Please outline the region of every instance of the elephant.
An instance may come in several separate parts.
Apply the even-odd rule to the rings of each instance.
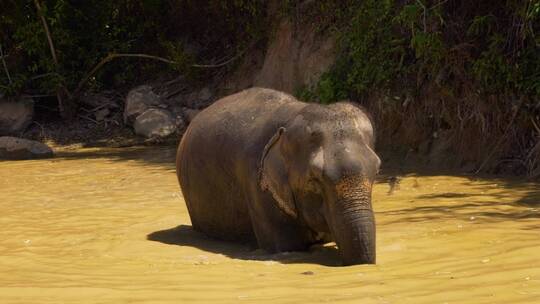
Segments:
[[[371,201],[372,187],[382,161],[374,151],[374,128],[370,118],[363,108],[349,101],[339,102],[328,105],[302,102],[285,93],[266,88],[250,88],[217,101],[199,113],[188,126],[179,144],[176,157],[177,176],[194,229],[211,237],[223,240],[250,242],[271,253],[307,250],[316,243],[335,241],[344,265],[376,264],[376,236],[374,214]]]

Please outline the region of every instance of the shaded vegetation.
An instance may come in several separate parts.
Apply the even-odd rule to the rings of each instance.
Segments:
[[[450,162],[452,166],[475,162],[477,171],[489,168],[540,177],[540,35],[540,1],[432,1],[420,0],[398,1],[344,1],[327,20],[334,20],[325,26],[339,37],[340,55],[332,70],[322,76],[317,85],[300,89],[297,93],[301,98],[326,103],[346,98],[351,98],[365,104],[376,117],[384,145],[393,144],[400,147],[404,155],[410,152],[424,152],[446,145],[454,156]]]
[[[192,82],[206,82],[217,75],[224,75],[234,70],[236,64],[226,64],[253,47],[263,48],[272,37],[275,26],[281,18],[290,18],[297,24],[314,24],[321,35],[337,36],[339,54],[334,66],[314,86],[298,88],[297,95],[304,100],[327,103],[347,98],[363,103],[375,116],[381,145],[397,147],[403,155],[441,150],[453,156],[442,161],[450,166],[461,166],[473,163],[477,172],[489,168],[501,172],[540,176],[540,4],[540,0],[476,1],[446,0],[319,0],[226,1],[164,0],[79,1],[69,0],[7,0],[0,3],[0,92],[9,96],[26,95],[41,96],[78,101],[72,94],[82,83],[85,90],[123,89],[136,83],[185,75]],[[91,74],[91,69],[108,56],[125,53],[158,56],[166,62],[137,57],[115,57]],[[194,63],[220,66],[219,70],[195,68]],[[50,29],[49,36],[41,16]],[[54,43],[53,51],[47,37]]]
[[[205,77],[204,72],[189,69],[190,64],[197,62],[213,64],[236,54],[251,42],[260,38],[263,30],[261,21],[264,17],[263,2],[242,0],[232,1],[154,0],[135,1],[131,0],[112,1],[104,0],[72,1],[68,0],[24,1],[7,0],[0,3],[0,42],[6,65],[0,74],[0,89],[7,95],[27,94],[32,95],[55,95],[58,88],[63,87],[72,92],[91,69],[109,54],[126,53],[141,53],[169,58],[175,64],[166,64],[142,58],[120,58],[104,66],[90,80],[89,89],[104,89],[117,88],[137,82],[156,78],[156,76],[179,71],[196,79]],[[41,17],[43,16],[49,28],[57,63],[53,57]]]
[[[473,3],[466,1],[403,1],[385,0],[349,1],[343,0],[328,11],[328,6],[321,4],[316,10],[328,14],[325,18],[328,27],[337,32],[340,41],[341,55],[333,70],[322,78],[318,85],[303,92],[308,97],[323,102],[329,102],[348,96],[362,96],[375,88],[391,88],[396,82],[414,78],[411,90],[418,89],[428,81],[436,82],[440,86],[448,85],[449,89],[458,89],[452,86],[457,81],[473,81],[483,93],[516,93],[540,96],[540,38],[536,35],[540,30],[540,1],[477,1]]]

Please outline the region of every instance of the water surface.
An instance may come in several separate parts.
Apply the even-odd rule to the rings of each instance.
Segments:
[[[398,189],[389,194],[389,185],[382,181],[375,186],[374,194],[378,239],[377,266],[340,267],[336,249],[330,245],[318,247],[307,253],[288,253],[272,255],[237,244],[214,241],[192,231],[187,211],[177,184],[174,168],[174,149],[147,147],[120,149],[81,149],[63,153],[57,159],[0,163],[0,303],[9,303],[266,303],[540,303],[540,192],[538,184],[502,179],[409,174],[402,179]]]

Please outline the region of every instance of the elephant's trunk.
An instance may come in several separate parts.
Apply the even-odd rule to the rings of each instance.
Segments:
[[[338,196],[331,215],[331,229],[345,265],[362,264],[375,264],[376,260],[376,236],[375,221],[371,203],[371,182],[363,179],[359,184],[357,179],[355,185],[351,188],[350,181],[346,183],[349,186],[344,188],[338,185],[337,192]]]
[[[356,208],[351,207],[344,210],[344,214],[340,216],[342,220],[337,219],[335,229],[336,233],[335,238],[343,260],[345,265],[362,264],[375,264],[376,260],[376,248],[375,224],[373,211],[366,209],[356,210]],[[359,204],[355,202],[354,204]]]

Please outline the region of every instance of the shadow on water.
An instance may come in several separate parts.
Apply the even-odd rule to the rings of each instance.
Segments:
[[[466,186],[467,192],[436,192],[416,196],[410,203],[412,207],[380,212],[382,214],[398,217],[395,221],[388,221],[389,224],[402,221],[419,222],[442,219],[473,219],[478,222],[514,221],[533,219],[540,219],[540,188],[537,183],[513,178],[505,178],[489,176],[482,177],[460,176],[468,179],[461,183]],[[415,206],[416,200],[424,201],[421,206]],[[429,175],[416,175],[420,179]],[[486,189],[494,190],[486,194]],[[444,201],[452,204],[440,203]],[[487,201],[485,197],[491,197]],[[431,205],[430,200],[434,201]]]
[[[169,229],[157,231],[146,236],[148,240],[162,243],[170,245],[195,247],[204,251],[221,254],[234,259],[261,261],[275,261],[286,264],[295,263],[317,264],[327,266],[341,266],[341,261],[337,248],[333,246],[328,246],[316,245],[311,247],[309,252],[290,252],[271,254],[265,252],[261,250],[256,250],[251,246],[246,244],[216,240],[196,231],[190,225],[182,225]]]
[[[499,176],[476,176],[428,171],[420,171],[415,173],[407,172],[404,177],[421,179],[443,175],[452,176],[458,176],[464,178],[460,186],[466,186],[466,192],[454,191],[436,192],[420,195],[414,198],[428,203],[416,207],[413,199],[410,207],[381,212],[380,213],[396,217],[396,222],[406,220],[413,222],[419,222],[445,218],[459,218],[468,219],[474,216],[476,221],[499,221],[540,219],[540,188],[538,183]],[[111,148],[85,149],[59,152],[53,162],[74,159],[106,159],[113,162],[121,162],[130,161],[138,165],[162,168],[169,171],[175,171],[175,162],[176,146],[136,146],[127,148]],[[201,239],[191,228],[177,228],[171,229],[171,236],[167,237],[166,231],[155,235],[148,239],[159,241],[160,235],[165,236],[164,243],[169,239],[188,247],[187,241],[193,240],[192,245],[197,246]],[[235,254],[236,251],[231,249],[230,254],[238,258],[253,259],[281,259],[286,261],[297,256],[263,255],[245,253]],[[389,183],[393,179],[398,181],[405,172],[398,170],[386,169],[385,174],[378,177],[378,183]],[[208,241],[203,245],[211,248],[239,248],[220,245],[219,241]],[[483,192],[487,189],[496,189],[488,194],[492,199],[482,199],[486,196]],[[453,200],[452,204],[440,204],[440,200]],[[399,184],[395,194],[406,190],[399,190]],[[430,205],[429,200],[435,201]],[[490,208],[487,212],[485,207]]]
[[[520,199],[516,201],[516,204],[529,207],[540,207],[540,189],[536,189],[529,192],[527,196],[525,196]]]
[[[53,161],[76,159],[107,159],[111,161],[119,161],[117,162],[131,161],[139,163],[143,165],[154,165],[168,169],[175,170],[176,146],[134,146],[136,147],[122,148],[113,148],[85,149],[74,151],[61,151],[57,153],[57,157],[52,160]]]
[[[388,224],[406,221],[411,222],[421,222],[433,220],[448,219],[462,219],[464,220],[473,219],[478,222],[490,222],[516,220],[535,219],[540,219],[540,211],[532,209],[523,209],[510,211],[506,210],[496,211],[479,211],[488,206],[497,207],[510,204],[490,201],[492,202],[465,203],[449,206],[427,206],[415,207],[397,210],[379,212],[379,214],[389,215],[399,217],[394,221],[389,221]]]

